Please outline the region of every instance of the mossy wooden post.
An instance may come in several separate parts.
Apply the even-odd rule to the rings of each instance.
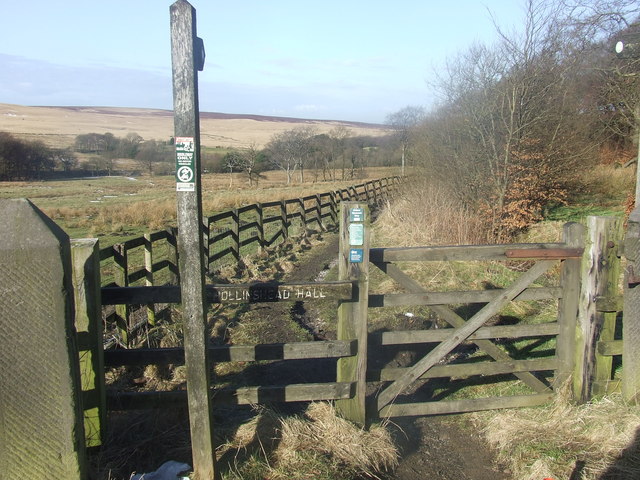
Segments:
[[[52,479],[81,480],[88,477],[84,440],[84,432],[77,342],[73,321],[74,313],[71,257],[69,237],[50,219],[26,199],[0,199],[0,217],[3,223],[0,235],[0,378],[0,479],[48,480]]]
[[[336,401],[336,407],[344,417],[360,425],[366,425],[366,377],[368,330],[367,322],[369,269],[369,226],[370,218],[367,204],[360,202],[342,202],[341,207],[339,264],[339,280],[349,280],[355,282],[354,295],[352,301],[340,302],[337,334],[338,340],[357,340],[357,355],[339,359],[337,366],[337,382],[355,382],[354,398]]]
[[[115,270],[114,274],[115,282],[120,287],[129,287],[128,264],[128,251],[125,244],[113,244]],[[129,332],[131,313],[130,305],[125,304],[121,304],[115,306],[116,318],[116,323],[122,344],[129,347]]]
[[[75,306],[75,325],[78,342],[82,394],[84,417],[85,446],[90,447],[100,446],[104,439],[107,409],[106,402],[106,391],[104,371],[103,338],[103,329],[101,303],[99,248],[97,239],[73,239],[71,243],[71,247],[73,274],[72,276]]]
[[[145,269],[145,286],[154,286],[153,257],[153,249],[152,234],[144,234],[144,245],[145,249],[144,253]],[[156,320],[155,313],[155,304],[149,303],[147,306],[147,320],[150,325],[155,325]]]
[[[623,310],[623,351],[622,390],[623,398],[629,402],[636,403],[640,402],[640,207],[636,206],[629,218],[624,244],[624,254],[627,260],[627,265],[624,277]]]
[[[594,394],[599,395],[606,393],[607,385],[611,381],[612,357],[597,355],[597,344],[599,340],[613,340],[615,332],[616,312],[606,313],[598,310],[597,305],[600,299],[617,296],[620,271],[620,263],[618,255],[622,235],[621,230],[622,224],[620,218],[589,216],[587,220],[587,232],[586,247],[582,262],[582,282],[578,316],[579,320],[576,332],[576,362],[573,383],[574,397],[581,402],[588,402]]]
[[[208,347],[209,337],[206,314],[207,308],[205,293],[203,248],[199,113],[198,102],[197,71],[204,66],[204,47],[201,40],[196,36],[196,11],[186,0],[179,0],[170,6],[170,19],[173,77],[174,123],[176,143],[176,177],[179,263],[189,415],[193,467],[195,480],[210,480],[216,477],[210,381],[210,367]]]
[[[575,344],[580,292],[580,272],[581,258],[570,258],[562,261],[561,277],[560,282],[562,290],[562,297],[559,303],[559,333],[557,339],[557,349],[558,365],[553,387],[557,390],[566,385],[570,380],[574,372],[575,358]],[[584,227],[577,223],[568,223],[564,225],[563,240],[568,248],[581,248],[584,244]]]

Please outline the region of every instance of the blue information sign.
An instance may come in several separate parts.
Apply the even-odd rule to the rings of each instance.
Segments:
[[[350,249],[349,258],[349,262],[352,263],[362,263],[363,261],[364,252],[363,249]]]

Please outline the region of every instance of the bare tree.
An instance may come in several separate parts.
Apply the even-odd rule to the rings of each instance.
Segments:
[[[387,116],[386,123],[396,130],[401,146],[401,173],[405,176],[405,164],[406,154],[410,144],[411,140],[416,128],[425,118],[425,111],[423,107],[415,106],[406,106],[400,110]]]
[[[425,122],[420,141],[423,148],[430,147],[429,153],[421,153],[421,159],[429,168],[429,172],[454,185],[466,203],[480,209],[490,223],[496,238],[500,239],[521,227],[526,217],[530,220],[539,216],[545,202],[561,201],[564,195],[561,180],[565,172],[585,157],[591,146],[587,140],[589,117],[583,110],[571,82],[579,75],[583,66],[580,55],[575,54],[581,47],[570,37],[557,7],[533,0],[526,1],[524,30],[508,34],[498,29],[499,41],[491,46],[476,44],[450,61],[438,85],[443,97],[443,106]]]
[[[309,156],[311,151],[311,139],[315,134],[315,129],[312,127],[300,127],[275,134],[266,147],[270,153],[270,161],[273,166],[286,172],[287,176],[287,184],[291,183],[294,174],[296,170],[300,170],[301,174],[301,182],[304,181],[303,173],[304,169],[304,163]]]

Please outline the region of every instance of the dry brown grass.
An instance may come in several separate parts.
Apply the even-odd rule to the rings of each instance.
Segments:
[[[514,478],[521,480],[539,480],[546,477],[557,479],[574,478],[584,480],[615,479],[628,480],[640,478],[639,438],[640,428],[640,407],[626,404],[617,395],[582,405],[571,404],[563,395],[558,395],[554,403],[545,407],[476,414],[476,420],[484,431],[487,439],[499,451],[499,460],[512,471]]]
[[[461,205],[443,188],[424,179],[421,179],[405,186],[401,195],[395,198],[393,202],[388,204],[378,220],[378,228],[376,228],[376,242],[397,246],[444,245],[478,244],[486,242],[486,229],[482,221]]]
[[[398,452],[387,429],[379,424],[368,430],[364,430],[339,417],[331,404],[325,402],[311,403],[302,416],[283,416],[263,407],[257,408],[258,414],[248,422],[238,428],[235,432],[218,450],[218,458],[231,459],[231,468],[226,477],[235,479],[268,478],[273,480],[298,479],[321,480],[355,478],[376,478],[397,466]],[[248,454],[252,461],[245,460]],[[244,462],[238,461],[243,456]]]

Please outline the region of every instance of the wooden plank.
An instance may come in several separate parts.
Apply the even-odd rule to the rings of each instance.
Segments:
[[[215,362],[240,361],[246,362],[253,361],[278,360],[294,360],[320,358],[335,358],[351,356],[357,352],[356,341],[336,341],[327,341],[253,345],[246,346],[238,345],[209,346],[210,359]],[[184,364],[184,349],[180,347],[149,349],[145,348],[108,350],[104,352],[104,363],[108,366],[139,365]]]
[[[234,389],[216,389],[212,391],[213,405],[250,405],[271,402],[297,402],[338,400],[351,398],[355,388],[353,383],[343,382],[334,382],[335,383],[278,385],[245,387]],[[113,411],[155,408],[168,408],[186,403],[186,391],[155,392],[108,392],[107,397],[108,408]]]
[[[480,303],[487,303],[500,296],[504,291],[504,289],[493,289],[491,290],[459,291],[441,292],[410,293],[375,295],[370,295],[369,300],[369,307],[372,308],[393,306],[414,305],[442,305]],[[562,291],[561,287],[536,287],[526,289],[513,300],[516,301],[536,301],[550,299],[557,299],[561,297]]]
[[[608,341],[599,341],[597,344],[597,351],[599,355],[606,356],[623,355],[623,340],[610,340]]]
[[[335,281],[333,282],[263,283],[228,285],[209,284],[204,286],[208,303],[261,303],[287,301],[350,300],[354,287],[351,281]],[[171,285],[160,286],[116,287],[102,287],[102,305],[122,305],[156,303],[181,303],[182,299],[180,287]]]
[[[445,377],[458,378],[464,378],[481,375],[482,376],[499,375],[525,372],[546,371],[555,370],[557,362],[555,356],[550,358],[529,360],[517,360],[498,362],[487,362],[447,365],[435,365],[418,378],[420,379],[443,378]],[[406,372],[407,368],[385,368],[381,370],[368,372],[368,380],[373,382],[382,381],[393,381],[400,377]]]
[[[412,383],[469,336],[478,329],[490,318],[497,313],[541,275],[555,265],[555,261],[544,260],[537,263],[521,276],[500,296],[485,306],[469,320],[436,347],[426,356],[415,364],[403,377],[395,381],[378,395],[378,410],[392,402],[403,391]]]
[[[622,295],[617,295],[615,296],[609,296],[605,297],[601,296],[597,296],[595,300],[596,306],[596,311],[599,312],[608,313],[613,312],[617,313],[623,311],[623,299]]]
[[[395,265],[385,263],[378,266],[383,268],[384,272],[408,290],[415,293],[424,292],[424,288]],[[467,322],[461,317],[449,308],[441,305],[429,306],[440,318],[444,320],[452,326],[457,328],[464,325]],[[489,340],[475,340],[473,343],[495,360],[500,361],[512,360],[509,355]],[[538,393],[548,391],[548,386],[532,374],[527,372],[516,373],[516,376],[524,383]]]
[[[415,247],[380,248],[371,248],[371,262],[424,261],[474,261],[507,260],[506,250],[537,250],[560,249],[567,247],[565,243],[534,243],[530,244],[477,245],[451,246]]]
[[[583,253],[583,249],[579,248],[547,248],[543,249],[509,249],[505,251],[506,257],[512,259],[554,259],[558,260],[570,258],[580,258]]]
[[[504,397],[496,397],[477,399],[468,399],[445,401],[405,404],[392,404],[385,407],[380,411],[380,417],[385,418],[450,414],[508,408],[518,408],[539,406],[553,401],[554,393],[543,393],[539,394]]]
[[[467,339],[471,341],[504,338],[522,338],[546,336],[553,336],[558,334],[560,325],[556,322],[550,322],[548,323],[531,325],[527,324],[519,325],[512,325],[488,327],[482,327]],[[450,328],[438,329],[381,332],[369,335],[369,345],[392,345],[426,343],[437,343],[445,340],[452,333]]]
[[[143,246],[144,246],[145,242],[145,240],[143,236],[141,236],[128,240],[121,244],[122,245],[124,249],[129,250]]]
[[[620,394],[622,391],[622,379],[610,379],[608,380],[599,380],[593,382],[594,390],[601,392],[600,395],[607,395]]]

